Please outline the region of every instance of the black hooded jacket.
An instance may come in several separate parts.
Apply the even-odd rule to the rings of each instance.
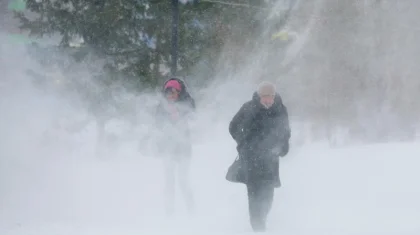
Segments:
[[[248,165],[247,167],[249,180],[263,180],[274,181],[277,186],[279,183],[278,166],[278,157],[287,155],[289,148],[289,141],[291,134],[289,123],[287,108],[283,104],[280,94],[276,94],[274,103],[271,107],[267,109],[260,103],[260,99],[257,93],[255,92],[251,101],[246,102],[235,115],[229,125],[229,131],[232,137],[236,142],[239,155]]]

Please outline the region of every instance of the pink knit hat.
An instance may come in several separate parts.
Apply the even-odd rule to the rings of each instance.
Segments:
[[[164,89],[166,90],[168,88],[174,88],[179,91],[181,91],[181,84],[176,80],[171,80],[169,81],[165,84],[165,85]]]

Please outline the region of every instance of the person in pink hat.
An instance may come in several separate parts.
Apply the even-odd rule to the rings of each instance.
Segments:
[[[159,157],[163,158],[165,165],[165,208],[168,215],[171,215],[174,211],[175,199],[175,183],[177,178],[184,199],[189,212],[192,212],[194,208],[194,200],[192,191],[189,180],[189,171],[192,149],[190,138],[190,129],[188,120],[195,110],[195,101],[188,92],[184,81],[178,78],[171,78],[164,83],[161,91],[163,98],[157,107],[156,122],[158,128],[161,136],[158,144],[159,152]]]

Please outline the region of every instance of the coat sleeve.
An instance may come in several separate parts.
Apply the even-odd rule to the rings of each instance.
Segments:
[[[248,111],[248,105],[246,104],[245,103],[235,115],[231,121],[229,125],[229,130],[230,134],[232,137],[237,143],[239,145],[242,143],[246,136],[245,130],[244,130],[246,119],[246,115]]]
[[[194,99],[190,96],[190,107],[192,111],[195,111],[196,109],[196,104]]]
[[[184,101],[182,106],[182,110],[183,116],[186,120],[191,121],[195,119],[196,110],[196,106],[195,101],[192,97],[188,95],[186,99]]]
[[[284,105],[283,115],[281,125],[280,136],[281,134],[280,143],[280,149],[279,156],[283,157],[287,155],[289,151],[289,141],[291,137],[291,131],[289,123],[289,118],[287,109]]]
[[[283,123],[284,139],[285,137],[288,141],[291,137],[291,130],[289,122],[289,117],[288,112],[286,107],[284,107],[284,116]]]

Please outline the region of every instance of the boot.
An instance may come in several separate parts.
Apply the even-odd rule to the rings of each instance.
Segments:
[[[263,220],[253,219],[251,221],[251,225],[254,232],[265,232],[266,230],[266,225],[264,221]]]

